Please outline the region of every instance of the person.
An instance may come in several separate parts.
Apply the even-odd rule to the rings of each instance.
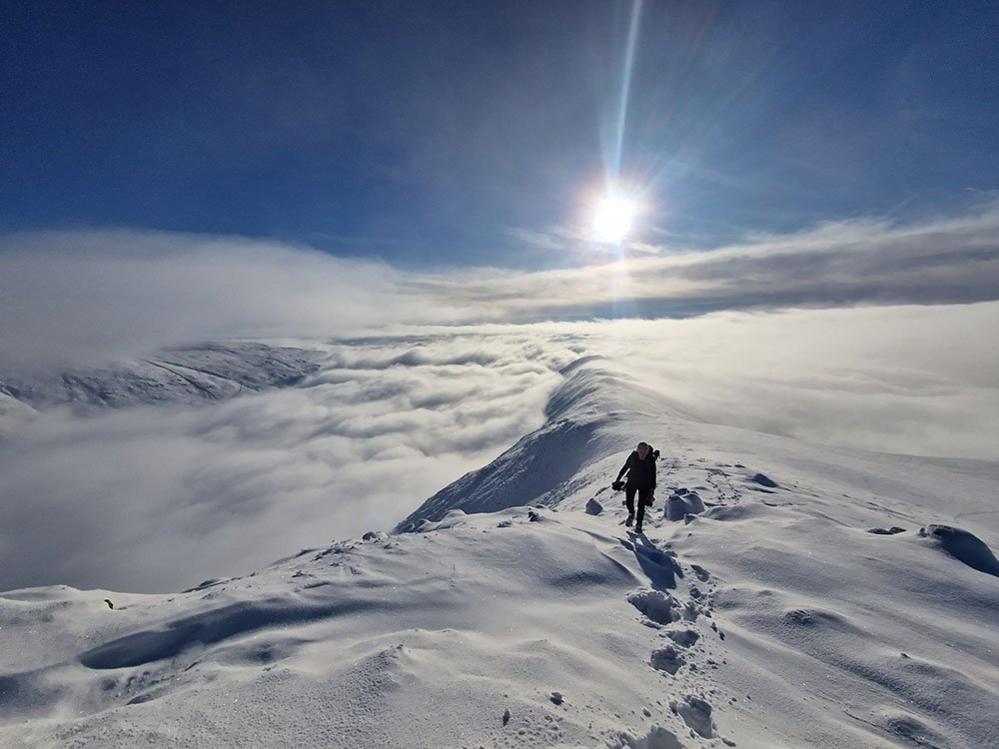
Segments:
[[[636,448],[629,456],[621,469],[613,486],[620,489],[622,477],[627,473],[627,481],[624,487],[626,495],[625,503],[629,513],[626,522],[629,527],[635,522],[635,533],[642,533],[642,527],[646,505],[651,505],[653,500],[656,486],[656,468],[655,461],[656,457],[650,445],[643,441],[638,444]],[[639,503],[637,509],[637,523],[634,501],[637,492]]]

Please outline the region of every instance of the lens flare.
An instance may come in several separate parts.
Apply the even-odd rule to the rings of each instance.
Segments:
[[[619,243],[628,235],[632,228],[637,211],[637,206],[634,201],[615,195],[604,196],[597,204],[593,216],[593,236],[596,241],[610,243]]]

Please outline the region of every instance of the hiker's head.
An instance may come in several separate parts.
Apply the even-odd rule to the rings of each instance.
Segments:
[[[640,459],[644,460],[648,455],[651,450],[650,445],[645,442],[640,442],[637,446],[636,451]]]

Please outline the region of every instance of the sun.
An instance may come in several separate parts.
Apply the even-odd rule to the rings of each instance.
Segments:
[[[638,208],[637,203],[621,195],[606,195],[597,202],[593,216],[593,236],[596,241],[610,243],[620,243],[631,231]]]

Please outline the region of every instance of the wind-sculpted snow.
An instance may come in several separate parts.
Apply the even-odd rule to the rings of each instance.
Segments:
[[[999,577],[999,563],[992,551],[984,542],[973,534],[965,530],[944,525],[931,525],[920,531],[920,535],[935,540],[941,548],[956,559],[974,569]]]
[[[592,359],[566,369],[548,404],[548,422],[494,461],[440,492],[403,523],[408,533],[376,533],[301,552],[250,575],[210,580],[182,594],[140,595],[55,587],[14,591],[0,596],[0,631],[12,647],[0,648],[0,744],[5,746],[318,747],[580,747],[690,749],[697,747],[978,749],[999,745],[999,658],[994,645],[999,586],[989,570],[999,531],[999,516],[991,502],[999,482],[999,466],[979,461],[933,460],[836,448],[689,420],[641,382],[621,375],[608,361]],[[608,485],[638,438],[661,449],[658,498],[646,517],[644,535],[629,534],[618,495]],[[668,496],[692,511],[669,511]]]
[[[456,746],[474,736],[479,743],[537,746],[560,742],[589,743],[619,734],[615,715],[656,689],[656,672],[635,671],[605,656],[608,649],[638,664],[645,646],[641,625],[630,623],[625,595],[646,580],[630,551],[615,541],[600,542],[547,511],[542,522],[531,522],[525,509],[466,518],[426,536],[412,534],[338,543],[323,549],[308,550],[255,575],[209,583],[187,593],[170,596],[137,596],[58,589],[15,591],[0,599],[0,620],[10,637],[26,631],[38,617],[47,620],[46,634],[81,625],[87,636],[26,643],[26,652],[4,654],[3,675],[17,690],[0,690],[0,740],[35,742],[43,733],[46,741],[127,746],[137,735],[153,745]],[[28,735],[14,717],[24,712],[20,697],[25,691],[39,695],[38,716],[73,703],[75,719]],[[499,719],[506,708],[513,715],[505,728]],[[565,696],[560,705],[549,698],[556,691]],[[97,599],[106,597],[115,602],[113,610]],[[474,560],[465,558],[474,544]]]

